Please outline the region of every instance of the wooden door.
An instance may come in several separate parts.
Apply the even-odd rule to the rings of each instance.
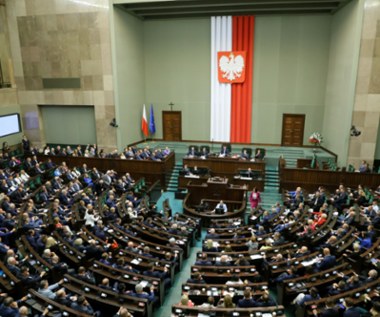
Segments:
[[[181,115],[181,111],[163,111],[162,115],[163,121],[163,139],[166,141],[181,141],[182,139],[182,132]]]
[[[282,146],[303,146],[304,131],[305,119],[305,114],[283,114],[282,135]]]

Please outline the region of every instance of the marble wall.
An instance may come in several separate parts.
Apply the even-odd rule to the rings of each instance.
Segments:
[[[103,148],[110,149],[116,147],[116,133],[115,128],[110,127],[109,123],[115,116],[110,32],[109,19],[109,0],[6,0],[6,7],[10,39],[11,52],[13,57],[15,78],[22,115],[25,132],[34,143],[44,144],[45,140],[39,105],[93,105],[95,109],[95,115],[98,145]],[[80,88],[74,89],[43,89],[42,78],[80,78]]]
[[[348,163],[358,167],[360,164],[361,160],[367,160],[372,165],[374,160],[380,119],[380,0],[366,0],[365,3],[359,62],[358,74],[357,76],[355,100],[352,123],[357,129],[361,131],[361,135],[357,137],[351,137],[349,144]]]
[[[0,22],[4,21],[6,23],[0,23],[0,60],[2,72],[2,78],[3,82],[8,83],[12,82],[11,81],[10,75],[12,71],[10,70],[11,60],[11,55],[9,43],[9,36],[8,27],[6,21],[7,21],[6,14],[6,10],[5,6],[2,6],[0,0]]]

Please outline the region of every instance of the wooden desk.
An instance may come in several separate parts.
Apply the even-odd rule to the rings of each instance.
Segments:
[[[324,186],[327,190],[332,191],[338,188],[339,184],[343,184],[347,187],[351,187],[356,188],[360,183],[363,187],[376,188],[380,183],[380,174],[372,173],[345,172],[339,171],[317,170],[309,169],[287,168],[282,168],[280,172],[280,186],[281,190],[286,189],[292,189],[300,186],[306,190],[311,191],[315,191],[318,186]]]
[[[257,161],[253,162],[249,161],[245,161],[234,158],[224,158],[212,157],[207,159],[195,158],[183,158],[183,164],[189,167],[199,166],[206,167],[210,170],[210,174],[213,176],[227,177],[231,184],[242,185],[248,184],[249,190],[256,186],[259,191],[264,191],[265,173],[265,161]],[[254,171],[259,172],[260,178],[251,180],[247,179],[239,179],[234,177],[238,175],[238,170],[248,170],[249,167]]]
[[[230,316],[238,316],[243,317],[258,316],[263,314],[266,313],[272,314],[274,312],[276,317],[285,317],[284,308],[283,306],[272,306],[268,307],[263,307],[241,308],[238,307],[234,308],[225,308],[217,307],[212,309],[213,316],[219,317]],[[180,305],[172,305],[172,317],[187,316],[197,316],[201,313],[207,314],[211,310],[200,307],[188,307]]]
[[[164,161],[138,160],[131,160],[107,158],[92,158],[82,157],[60,156],[39,155],[37,160],[44,161],[50,158],[55,164],[60,164],[65,161],[69,167],[79,166],[79,167],[86,163],[89,168],[95,167],[104,173],[107,170],[115,170],[117,173],[122,174],[129,172],[134,179],[138,179],[144,176],[147,181],[152,183],[158,180],[160,181],[162,187],[166,187],[165,175],[173,169],[175,162],[175,155],[172,151]]]
[[[200,184],[194,184],[190,181],[187,185],[188,193],[183,202],[183,206],[185,213],[202,219],[202,226],[209,226],[211,220],[215,218],[216,219],[242,217],[245,211],[246,205],[246,195],[247,187],[230,184],[227,178],[223,178],[213,177],[215,178],[210,178]],[[227,206],[228,212],[221,214],[216,214],[211,212],[220,200],[223,200]],[[202,203],[200,202],[207,202],[209,205],[209,210],[202,211],[198,211],[194,208]]]
[[[190,196],[187,200],[187,204],[194,205],[200,205],[201,199],[231,201],[237,201],[241,202],[245,199],[247,188],[240,186],[229,184],[227,179],[221,179],[221,181],[217,181],[216,179],[212,180],[208,179],[206,183],[202,183],[201,185],[195,184],[191,182],[187,184],[187,188]]]

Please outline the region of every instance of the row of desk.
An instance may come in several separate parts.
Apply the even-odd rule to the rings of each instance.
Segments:
[[[101,171],[114,170],[121,175],[128,172],[136,179],[143,177],[149,182],[160,181],[162,187],[166,188],[166,176],[173,170],[175,163],[175,153],[171,152],[163,161],[139,160],[131,160],[111,158],[82,157],[62,156],[39,155],[38,159],[42,161],[50,159],[58,165],[65,161],[69,167],[86,165],[90,168],[95,167]],[[265,174],[265,161],[259,161],[253,162],[230,158],[210,158],[206,159],[194,158],[184,158],[182,162],[190,167],[198,166],[199,167],[205,167],[210,171],[212,175],[226,177],[232,184],[241,185],[247,184],[251,190],[255,185],[261,192],[264,188]],[[236,177],[239,170],[247,170],[249,168],[258,173],[259,177],[253,180],[249,179],[241,179]],[[186,186],[186,179],[180,177],[180,187]]]
[[[293,189],[299,186],[309,191],[315,191],[320,186],[324,186],[328,191],[333,191],[338,188],[339,184],[343,184],[347,187],[356,188],[359,184],[364,187],[373,188],[371,189],[377,188],[380,184],[380,174],[372,173],[364,173],[341,171],[337,171],[295,168],[288,168],[280,167],[280,189]]]
[[[158,180],[160,181],[162,187],[166,187],[166,175],[171,172],[175,164],[175,155],[172,151],[163,161],[141,160],[131,160],[112,158],[81,157],[63,156],[57,156],[41,155],[37,158],[42,161],[50,159],[57,164],[64,162],[70,167],[86,165],[90,168],[96,167],[99,171],[113,170],[120,174],[130,173],[134,179],[138,179],[144,177],[148,182],[152,183]]]

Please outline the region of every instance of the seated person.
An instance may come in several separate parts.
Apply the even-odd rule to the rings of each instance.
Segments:
[[[262,160],[263,159],[265,155],[264,152],[263,153],[261,149],[257,149],[255,156],[255,159],[260,160]]]
[[[222,199],[216,206],[214,210],[215,213],[226,213],[228,210],[227,206],[223,201]]]
[[[150,301],[154,301],[155,299],[154,288],[153,284],[150,288],[150,293],[145,292],[143,291],[143,287],[141,284],[137,284],[135,287],[135,291],[134,292],[132,291],[127,292],[127,294],[128,294],[135,297],[144,298],[148,299]]]
[[[254,307],[259,306],[253,298],[251,292],[251,290],[247,288],[244,291],[243,299],[240,299],[238,302],[238,307],[245,308],[250,307]]]
[[[71,308],[80,312],[85,313],[91,315],[93,315],[95,312],[91,305],[90,304],[84,296],[79,296],[76,301],[75,301],[71,304]]]
[[[258,172],[254,171],[250,168],[246,169],[248,170],[240,170],[239,173],[241,177],[256,178],[257,178],[258,174]]]
[[[196,260],[195,265],[206,265],[211,266],[212,264],[212,262],[211,261],[207,259],[207,255],[206,253],[202,253],[199,257],[197,261]]]
[[[296,298],[294,299],[292,303],[301,306],[303,306],[305,302],[316,300],[320,299],[320,296],[318,292],[318,289],[314,287],[311,287],[307,294],[302,293],[298,294]]]
[[[185,164],[180,172],[180,175],[186,176],[184,175],[190,175],[190,170],[187,164]]]
[[[200,157],[204,159],[206,159],[208,157],[209,153],[209,149],[206,147],[202,147],[201,151],[199,153]]]
[[[243,149],[241,154],[240,157],[242,160],[249,160],[250,158],[250,153],[248,153],[247,149]]]
[[[257,304],[260,307],[265,307],[276,306],[276,303],[274,299],[270,296],[268,291],[266,290],[265,290],[262,296],[258,299]]]
[[[202,198],[200,205],[195,206],[196,211],[205,211],[209,210],[209,205],[206,200],[205,202]]]
[[[324,247],[323,252],[324,257],[320,259],[320,260],[315,266],[315,270],[316,272],[326,270],[335,266],[336,264],[336,258],[333,254],[332,256],[329,248],[325,248]]]
[[[226,157],[230,155],[230,151],[226,145],[223,145],[220,152],[219,157]]]
[[[202,167],[198,168],[198,166],[193,166],[195,167],[190,168],[190,174],[202,176],[209,174],[208,168],[204,167]]]
[[[201,174],[201,170],[197,168],[199,167],[195,166],[192,168],[190,168],[190,174],[196,175],[200,175]]]
[[[195,273],[193,278],[189,278],[187,281],[187,283],[196,284],[206,284],[206,283],[203,278],[200,272],[197,272]]]
[[[188,157],[194,157],[198,156],[198,152],[196,148],[193,146],[191,146],[187,154]]]

